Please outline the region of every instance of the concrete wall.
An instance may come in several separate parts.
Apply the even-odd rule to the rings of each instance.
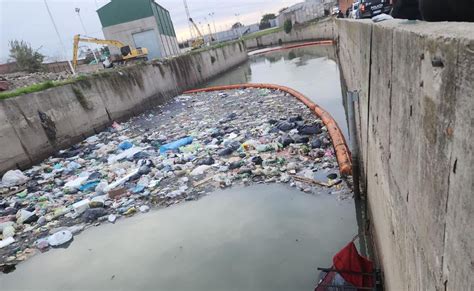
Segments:
[[[257,37],[245,40],[245,44],[248,49],[253,49],[262,47],[279,45],[279,43],[286,43],[293,42],[310,40],[329,39],[335,39],[336,35],[334,22],[331,18],[327,18],[318,22],[317,24],[309,24],[294,26],[292,31],[288,34],[283,31],[278,32]]]
[[[472,148],[474,93],[474,24],[409,22],[393,20],[377,24],[367,21],[337,20],[338,51],[341,71],[349,90],[360,90],[360,98],[357,104],[357,124],[363,164],[363,179],[368,195],[371,223],[379,258],[385,273],[385,283],[388,290],[474,290],[474,245],[473,152]]]
[[[152,106],[166,101],[185,90],[193,88],[213,77],[245,61],[247,56],[243,42],[238,42],[223,47],[174,58],[163,63],[157,62],[102,72],[75,83],[13,98],[0,101],[0,175],[7,170],[17,167],[24,168],[41,161],[58,150],[69,146],[101,130],[115,120],[120,120],[148,109]]]
[[[371,229],[375,244],[377,256],[385,275],[385,285],[388,290],[474,290],[474,198],[474,166],[472,145],[474,106],[474,23],[432,23],[395,20],[375,24],[369,20],[330,20],[297,28],[289,34],[280,32],[245,41],[249,48],[278,44],[280,38],[283,43],[323,38],[336,40],[340,70],[347,90],[359,90],[360,97],[356,105],[356,114],[362,173],[361,182],[367,194]]]

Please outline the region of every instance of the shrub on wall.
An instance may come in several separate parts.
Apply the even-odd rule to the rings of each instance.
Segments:
[[[284,29],[287,34],[289,34],[291,31],[293,27],[291,20],[286,20],[284,23]]]

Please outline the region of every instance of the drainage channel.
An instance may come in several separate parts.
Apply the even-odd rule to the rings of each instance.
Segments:
[[[45,254],[35,256],[19,266],[16,272],[0,276],[0,284],[8,290],[21,288],[28,289],[61,290],[68,289],[120,289],[147,290],[151,289],[174,290],[312,290],[317,282],[317,267],[329,267],[334,254],[341,248],[357,233],[356,208],[352,199],[338,199],[338,195],[330,195],[334,190],[317,191],[310,195],[284,184],[257,184],[246,187],[236,186],[226,190],[213,192],[200,199],[158,210],[121,221],[116,225],[107,224],[88,230],[76,237],[68,249],[53,249]],[[287,52],[275,52],[274,60],[271,55],[257,56],[256,67],[250,62],[207,85],[219,85],[246,82],[269,82],[288,86],[300,91],[329,112],[335,118],[343,133],[347,135],[347,130],[336,64],[331,59],[334,53],[331,46],[313,48],[300,48]],[[176,120],[175,114],[183,115],[190,105],[176,101],[175,105],[167,105],[130,121],[147,132],[156,130]],[[325,179],[327,175],[320,173],[314,179]],[[225,94],[242,94],[238,91]]]

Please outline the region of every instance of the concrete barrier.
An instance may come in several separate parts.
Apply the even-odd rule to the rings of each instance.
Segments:
[[[101,130],[115,120],[120,120],[139,113],[154,105],[159,104],[224,72],[243,62],[248,58],[243,42],[235,42],[221,47],[185,55],[165,61],[139,65],[102,72],[79,80],[74,83],[0,101],[0,175],[12,168],[25,168],[39,162],[60,149],[68,147]]]
[[[315,40],[322,40],[335,39],[336,34],[334,22],[331,18],[326,18],[316,23],[296,25],[288,35],[285,31],[281,31],[245,40],[245,44],[248,49],[252,49],[270,46],[275,46],[284,43]]]
[[[385,271],[385,283],[388,290],[474,290],[473,270],[474,244],[473,153],[472,149],[474,96],[474,24],[412,22],[395,20],[374,24],[370,21],[336,20],[340,67],[348,90],[360,90],[360,98],[357,104],[357,122],[368,202],[378,257]]]

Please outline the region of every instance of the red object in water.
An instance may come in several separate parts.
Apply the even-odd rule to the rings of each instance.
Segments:
[[[9,83],[6,81],[0,81],[0,91],[7,91],[9,88]]]
[[[340,270],[339,274],[343,277],[345,281],[351,284],[356,287],[373,287],[374,283],[374,277],[370,275],[356,274],[351,272],[360,273],[373,273],[374,269],[374,265],[373,262],[362,256],[358,252],[354,242],[351,242],[334,256],[333,261],[333,265],[335,270]]]

